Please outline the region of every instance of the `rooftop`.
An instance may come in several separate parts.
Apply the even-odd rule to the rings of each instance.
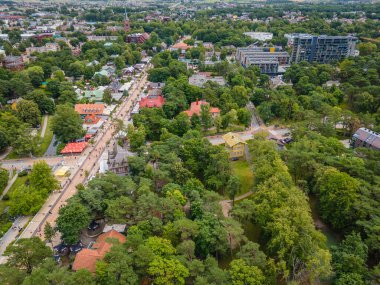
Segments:
[[[241,135],[234,133],[230,132],[226,134],[222,136],[222,137],[226,144],[227,145],[230,147],[232,147],[238,144],[243,143],[241,144],[246,144],[246,142],[239,136]]]
[[[112,247],[112,243],[109,239],[117,239],[121,243],[125,243],[126,239],[125,236],[116,231],[112,229],[112,230],[102,234],[97,238],[96,242],[91,249],[84,249],[77,254],[72,267],[73,270],[76,271],[80,269],[86,269],[93,273],[96,271],[96,262],[104,258],[105,254],[110,251]]]
[[[201,106],[204,105],[209,105],[209,103],[204,100],[200,100],[200,101],[197,100],[196,102],[192,102],[189,110],[184,111],[189,117],[193,116],[195,114],[199,116],[201,113]],[[211,107],[210,109],[210,113],[214,114],[218,114],[220,113],[220,109],[219,108]]]
[[[82,115],[102,115],[104,111],[104,104],[76,104],[75,107],[75,111]]]
[[[69,143],[62,149],[60,153],[63,154],[67,154],[82,153],[85,148],[87,147],[88,143],[86,142],[75,142],[73,143]]]

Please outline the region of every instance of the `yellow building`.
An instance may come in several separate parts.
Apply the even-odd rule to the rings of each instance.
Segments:
[[[237,159],[243,157],[245,157],[245,152],[246,142],[244,142],[241,138],[239,134],[231,133],[231,132],[222,136],[222,137],[225,142],[225,146],[230,155],[230,159]]]

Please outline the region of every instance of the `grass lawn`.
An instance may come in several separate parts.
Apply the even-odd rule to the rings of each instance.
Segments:
[[[240,191],[236,196],[236,197],[243,194],[253,190],[253,180],[254,178],[252,169],[248,162],[245,160],[240,160],[236,161],[231,161],[231,167],[233,175],[237,176],[238,177],[240,181],[242,186]]]
[[[15,181],[14,183],[9,190],[7,194],[9,195],[10,193],[19,187],[23,185],[24,185],[27,180],[27,176],[21,176],[23,177],[18,177]]]
[[[46,129],[44,138],[42,138],[42,141],[40,145],[39,149],[36,154],[38,156],[43,156],[48,148],[52,140],[53,136],[53,132],[51,128],[52,120],[52,116],[49,116],[48,118],[47,127]],[[39,136],[42,129],[42,125],[40,129]]]

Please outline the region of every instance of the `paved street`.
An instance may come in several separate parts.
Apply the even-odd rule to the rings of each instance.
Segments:
[[[4,235],[0,240],[0,264],[2,264],[6,261],[6,257],[2,256],[7,246],[15,239],[19,232],[20,231],[18,230],[23,228],[30,218],[31,217],[20,217],[15,221],[10,229]]]
[[[82,159],[78,158],[78,161],[82,160],[78,168],[73,171],[71,176],[68,180],[68,182],[60,192],[53,193],[41,209],[33,218],[27,227],[20,236],[20,238],[28,238],[34,236],[38,236],[43,237],[43,230],[46,223],[47,222],[54,226],[61,206],[65,205],[66,201],[76,193],[76,185],[86,182],[85,171],[89,173],[95,173],[98,167],[98,161],[101,154],[104,150],[107,143],[112,137],[115,127],[109,120],[105,124],[103,129],[95,139],[95,143],[92,147],[88,148],[87,153],[81,156]],[[147,76],[145,73],[141,80],[132,87],[129,97],[125,99],[123,103],[118,106],[113,115],[113,119],[123,119],[128,116],[130,111],[134,104],[137,97],[147,80]],[[54,161],[52,158],[50,162]]]
[[[71,176],[61,183],[63,187],[60,191],[56,191],[51,194],[40,210],[33,218],[20,236],[16,239],[18,233],[18,227],[23,228],[31,217],[20,217],[15,223],[16,228],[9,230],[3,237],[0,242],[0,255],[4,252],[6,248],[15,238],[17,243],[18,238],[29,238],[35,236],[43,237],[43,230],[47,221],[54,226],[59,214],[59,210],[66,202],[71,197],[76,193],[76,185],[87,182],[87,178],[84,171],[88,171],[90,177],[97,173],[99,167],[98,162],[101,155],[104,151],[108,142],[112,138],[115,128],[111,120],[114,119],[128,120],[132,109],[136,102],[137,98],[147,81],[147,74],[144,72],[141,79],[134,84],[130,91],[129,95],[115,110],[111,118],[105,123],[103,128],[94,139],[94,144],[86,149],[81,156],[54,157],[32,158],[2,161],[2,167],[9,169],[14,168],[21,169],[27,167],[31,167],[36,161],[45,160],[51,167],[61,163],[68,166],[72,169]],[[0,256],[0,264],[6,261],[6,257]]]

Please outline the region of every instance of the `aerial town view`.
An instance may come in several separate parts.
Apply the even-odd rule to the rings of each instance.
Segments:
[[[380,285],[380,0],[77,0],[0,0],[0,285],[344,285]]]

